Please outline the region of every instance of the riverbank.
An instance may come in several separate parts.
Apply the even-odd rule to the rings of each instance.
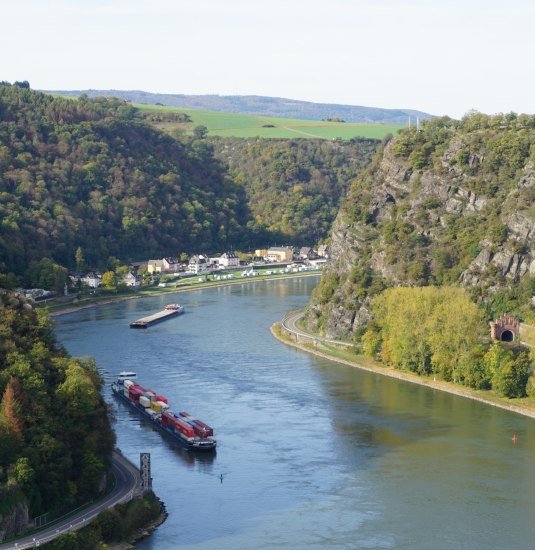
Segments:
[[[110,550],[131,550],[135,548],[136,543],[150,536],[159,526],[165,522],[169,515],[165,507],[165,504],[160,499],[156,499],[159,501],[161,508],[161,513],[157,518],[144,527],[143,527],[138,530],[129,538],[128,542],[124,542],[113,544],[109,546]]]
[[[320,276],[320,272],[305,273],[278,275],[250,278],[243,280],[219,281],[211,281],[204,283],[199,283],[183,288],[166,288],[145,290],[135,294],[129,294],[91,299],[89,303],[85,301],[74,304],[70,303],[63,306],[60,304],[54,304],[54,309],[42,307],[49,312],[50,317],[55,317],[75,312],[80,310],[123,301],[148,297],[187,292],[209,288],[238,285],[253,284],[275,280],[300,278]]]
[[[504,409],[528,417],[535,418],[535,403],[517,400],[511,404],[512,400],[492,394],[488,391],[478,390],[462,387],[446,381],[423,377],[410,372],[399,370],[385,366],[366,356],[356,356],[354,352],[333,348],[321,342],[315,344],[302,344],[298,343],[285,334],[280,323],[276,323],[270,327],[271,334],[278,340],[283,343],[306,352],[332,361],[378,374],[427,387]]]

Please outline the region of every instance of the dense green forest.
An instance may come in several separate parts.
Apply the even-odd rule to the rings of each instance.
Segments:
[[[226,165],[233,180],[244,188],[251,217],[247,227],[256,235],[264,235],[264,239],[298,245],[313,245],[326,238],[338,211],[339,203],[346,193],[350,183],[370,161],[377,147],[377,140],[355,139],[347,141],[268,139],[211,138],[216,156]]]
[[[17,283],[52,288],[65,277],[65,269],[76,267],[76,251],[80,250],[86,266],[106,269],[117,258],[124,262],[156,256],[259,246],[275,242],[309,243],[326,237],[340,198],[352,179],[369,159],[376,142],[361,139],[346,145],[304,140],[283,140],[270,144],[268,140],[231,140],[231,149],[225,149],[224,140],[209,141],[200,127],[192,136],[180,136],[176,139],[152,127],[150,119],[122,100],[81,97],[76,100],[33,92],[25,83],[13,86],[3,83],[0,88],[0,269],[4,286]]]
[[[77,503],[85,503],[102,489],[105,473],[110,464],[114,438],[107,415],[107,407],[100,394],[101,380],[93,362],[72,359],[56,344],[47,314],[32,309],[24,300],[13,294],[0,289],[0,464],[0,521],[0,529],[17,524],[10,518],[18,507],[28,510],[30,518]],[[19,524],[14,529],[21,529],[26,526]],[[17,534],[7,531],[6,536]]]
[[[49,258],[62,266],[73,267],[76,248],[81,247],[88,265],[96,265],[111,256],[127,258],[166,253],[199,247],[228,246],[240,242],[246,210],[244,191],[228,178],[206,143],[201,140],[191,144],[183,144],[137,120],[135,110],[120,100],[92,100],[82,97],[77,101],[53,97],[16,86],[0,86],[0,217],[1,223],[0,258],[5,270],[23,275],[31,262]]]

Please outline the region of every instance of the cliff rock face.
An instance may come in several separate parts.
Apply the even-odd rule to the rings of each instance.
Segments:
[[[331,237],[331,259],[308,306],[306,320],[308,327],[319,331],[330,337],[349,338],[370,320],[370,297],[387,286],[400,285],[458,284],[477,288],[482,299],[498,290],[512,287],[526,277],[535,274],[535,169],[533,160],[535,147],[535,117],[499,118],[476,114],[459,121],[439,119],[426,124],[423,130],[406,130],[383,147],[367,170],[354,182],[333,226]]]
[[[0,515],[0,542],[4,540],[20,534],[24,532],[28,528],[29,518],[28,506],[23,503],[19,503],[12,508],[9,513],[5,514],[4,516]]]

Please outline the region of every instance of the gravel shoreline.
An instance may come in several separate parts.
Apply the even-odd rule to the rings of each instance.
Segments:
[[[467,388],[462,388],[451,383],[439,380],[426,379],[414,374],[385,367],[379,365],[375,366],[362,365],[356,361],[351,361],[333,356],[325,352],[299,344],[293,341],[282,338],[274,329],[276,324],[269,328],[271,333],[277,340],[283,343],[306,352],[332,361],[378,374],[420,385],[483,403],[525,416],[535,419],[535,410],[526,406],[512,404],[487,398],[480,395],[474,390]]]

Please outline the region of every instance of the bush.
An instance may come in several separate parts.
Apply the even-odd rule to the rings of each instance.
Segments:
[[[492,376],[492,388],[500,394],[510,398],[522,397],[526,396],[526,386],[532,369],[529,351],[523,350],[516,352],[511,349],[507,349],[504,344],[496,342],[484,356],[484,360],[488,369]]]

